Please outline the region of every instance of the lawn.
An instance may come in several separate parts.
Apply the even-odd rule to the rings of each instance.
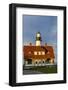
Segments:
[[[29,69],[31,70],[38,71],[42,73],[49,73],[47,74],[52,73],[57,73],[57,65],[52,65],[54,66],[50,65],[52,66],[49,65],[47,66],[34,66]]]

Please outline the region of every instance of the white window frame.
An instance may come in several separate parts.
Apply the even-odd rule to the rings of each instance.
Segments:
[[[42,51],[42,55],[45,55],[45,53],[46,52]]]
[[[39,51],[38,54],[41,55],[41,51]]]
[[[37,51],[34,51],[34,55],[37,55]]]

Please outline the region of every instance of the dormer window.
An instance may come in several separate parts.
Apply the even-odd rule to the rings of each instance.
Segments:
[[[29,51],[29,54],[31,54],[31,51]]]
[[[34,55],[37,55],[37,52],[35,50]]]
[[[46,53],[49,54],[49,51]]]
[[[39,50],[38,54],[41,55],[41,52]]]
[[[45,55],[45,52],[43,51],[37,51],[39,52],[35,51],[34,50],[34,55]]]
[[[46,52],[42,51],[42,55],[45,55],[45,53]]]

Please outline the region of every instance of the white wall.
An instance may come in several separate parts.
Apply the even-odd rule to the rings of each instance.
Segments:
[[[68,0],[0,0],[0,90],[7,90],[5,89],[9,90],[13,90],[11,89],[16,90],[14,89],[19,90],[23,90],[21,89],[25,90],[29,89],[27,90],[33,90],[37,89],[42,90],[40,89],[45,90],[45,89],[48,90],[52,89],[55,90],[53,89],[58,90],[59,89],[60,90],[64,90],[65,89],[66,90],[68,88],[68,84],[64,84],[50,85],[33,86],[21,87],[17,87],[11,88],[13,87],[8,86],[8,76],[9,78],[8,74],[9,66],[8,67],[9,63],[9,47],[8,43],[9,45],[8,39],[9,41],[9,7],[8,7],[10,3],[27,3],[32,4],[30,3],[35,4],[40,4],[44,5],[42,4],[47,5],[55,5],[64,6],[64,5],[68,7]],[[68,15],[68,11],[67,9],[67,13]],[[68,22],[68,19],[67,20]],[[68,34],[68,31],[67,32]]]

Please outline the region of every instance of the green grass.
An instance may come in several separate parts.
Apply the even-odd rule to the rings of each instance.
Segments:
[[[38,71],[42,73],[57,73],[57,65],[53,65],[55,66],[35,66],[29,69],[31,70]]]

